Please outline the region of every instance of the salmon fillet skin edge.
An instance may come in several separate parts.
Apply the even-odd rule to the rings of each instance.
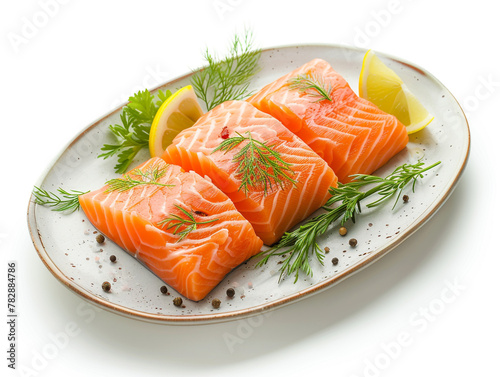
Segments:
[[[266,245],[272,245],[287,231],[295,225],[306,218],[325,203],[329,196],[328,190],[332,186],[337,188],[337,177],[324,160],[276,119],[244,101],[226,101],[205,114],[191,127],[184,130],[178,134],[167,148],[162,157],[166,162],[179,165],[187,171],[192,170],[209,179],[231,199],[240,213],[251,223],[258,237],[262,239]],[[255,140],[265,143],[279,153],[283,161],[290,164],[296,184],[286,183],[281,188],[276,184],[265,192],[263,187],[251,186],[247,192],[241,188],[242,178],[237,170],[240,163],[232,158],[249,142],[244,141],[229,151],[213,151],[225,140],[239,135],[250,135]]]
[[[229,198],[211,183],[193,172],[185,172],[181,167],[167,164],[160,158],[152,158],[124,175],[123,179],[145,182],[123,191],[109,191],[109,185],[83,195],[79,197],[81,207],[92,224],[108,238],[137,258],[162,280],[188,299],[198,301],[202,299],[233,269],[260,251],[263,243],[256,235],[251,225],[237,210]],[[177,229],[167,227],[178,223],[159,224],[162,221],[176,215],[183,219],[190,218],[178,208],[185,209],[195,220],[198,225],[183,238],[180,232],[186,229],[187,224]]]
[[[352,181],[352,174],[371,174],[406,146],[409,140],[406,128],[395,116],[386,113],[370,102],[357,96],[345,80],[326,61],[316,58],[264,87],[247,100],[258,109],[267,113],[279,120],[290,130],[299,137],[328,163],[343,184]],[[318,101],[318,92],[314,89],[302,90],[290,87],[290,80],[299,75],[318,79],[332,100],[324,99]]]

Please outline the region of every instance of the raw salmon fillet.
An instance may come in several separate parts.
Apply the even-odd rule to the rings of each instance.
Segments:
[[[123,176],[142,181],[148,181],[155,171],[163,175],[156,182],[172,186],[160,186],[152,184],[142,184],[122,192],[114,191],[108,192],[108,185],[79,197],[81,207],[94,226],[110,239],[141,261],[162,280],[187,298],[196,301],[203,299],[224,277],[231,270],[252,256],[259,252],[263,243],[256,235],[251,225],[237,210],[229,198],[211,183],[193,172],[184,172],[179,166],[169,165],[159,158],[153,158]],[[181,240],[179,232],[185,229],[184,225],[174,234],[175,228],[167,229],[168,225],[162,226],[159,222],[174,215],[189,218],[175,206],[181,207],[193,215],[197,223],[213,220],[217,221],[199,225]]]
[[[406,127],[393,116],[386,113],[370,102],[357,96],[342,77],[324,60],[315,59],[264,87],[258,92],[248,99],[251,104],[279,120],[290,130],[298,136],[328,163],[342,183],[350,182],[352,174],[370,174],[383,165],[392,157],[404,148],[408,142]],[[320,78],[333,101],[319,100],[311,95],[318,94],[313,88],[304,92],[290,87],[289,80],[299,75]]]
[[[162,157],[166,162],[182,166],[186,170],[193,170],[202,176],[207,177],[231,199],[240,213],[251,223],[257,235],[268,245],[272,245],[288,230],[323,205],[329,196],[328,191],[330,186],[337,187],[337,177],[324,161],[310,148],[277,120],[244,101],[228,101],[216,107],[204,115],[191,127],[178,134]],[[281,188],[275,184],[265,194],[263,187],[251,187],[247,193],[240,189],[242,180],[237,171],[239,164],[232,159],[248,141],[243,142],[228,152],[214,151],[224,140],[239,135],[249,135],[254,139],[272,145],[274,150],[281,154],[281,158],[286,162],[292,164],[293,178],[298,182],[295,186],[289,182]]]

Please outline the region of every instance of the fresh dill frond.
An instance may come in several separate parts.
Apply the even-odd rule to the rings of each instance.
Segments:
[[[115,191],[122,192],[131,189],[140,185],[154,185],[162,187],[172,187],[175,185],[171,185],[160,183],[159,179],[165,175],[166,171],[166,167],[160,169],[157,165],[144,171],[137,169],[132,170],[131,172],[121,178],[115,178],[107,181],[105,185],[109,185],[105,192],[111,192]],[[133,175],[138,178],[132,178]]]
[[[105,144],[101,149],[102,153],[97,156],[106,159],[117,154],[118,162],[115,167],[115,171],[122,174],[126,172],[135,157],[140,150],[149,146],[149,135],[151,124],[160,106],[172,93],[168,90],[164,92],[160,90],[156,97],[147,90],[137,92],[129,98],[129,103],[124,107],[120,116],[121,124],[110,125],[109,129],[115,136],[117,140],[118,144]]]
[[[186,219],[179,215],[173,214],[157,223],[163,227],[169,224],[166,229],[168,230],[174,228],[173,234],[180,236],[177,242],[182,241],[187,235],[196,230],[198,225],[211,223],[219,220],[220,219],[215,219],[203,221],[197,221],[193,215],[194,214],[177,205],[174,206],[186,216]],[[181,230],[182,226],[185,228]]]
[[[329,192],[332,196],[323,208],[325,212],[309,220],[298,228],[285,234],[276,245],[257,255],[263,257],[256,266],[264,266],[272,256],[286,255],[281,266],[280,280],[286,276],[294,274],[296,283],[301,271],[307,275],[312,276],[312,269],[310,265],[310,255],[315,255],[319,262],[323,264],[324,254],[317,241],[319,237],[327,231],[332,223],[341,218],[342,225],[350,219],[355,221],[355,216],[361,212],[360,202],[373,195],[381,196],[365,206],[369,208],[378,206],[396,195],[396,199],[393,209],[398,201],[403,189],[412,182],[412,190],[414,191],[417,180],[424,177],[423,173],[437,166],[440,161],[424,168],[424,163],[420,161],[414,164],[405,164],[398,167],[386,178],[362,174],[354,175],[354,180],[346,184],[339,184],[339,188],[330,188]],[[376,185],[366,191],[359,190],[366,185]],[[335,204],[339,205],[335,207],[331,207]]]
[[[288,82],[289,88],[298,90],[301,92],[305,92],[308,96],[318,99],[314,102],[319,102],[325,100],[332,101],[330,94],[332,90],[331,85],[326,85],[323,79],[315,74],[308,74],[302,75],[302,74],[292,78]]]
[[[288,183],[295,185],[297,183],[293,178],[294,172],[291,164],[283,160],[280,153],[273,149],[276,145],[267,145],[267,142],[261,142],[253,138],[250,132],[246,132],[247,137],[236,132],[237,136],[226,139],[216,148],[212,152],[222,151],[225,154],[239,145],[246,141],[246,144],[234,155],[232,160],[237,163],[237,176],[241,181],[239,189],[244,191],[247,196],[251,187],[258,190],[263,189],[264,195],[276,185],[283,190]]]
[[[66,211],[70,213],[74,212],[80,208],[79,196],[88,193],[89,191],[84,192],[73,190],[67,191],[61,188],[56,189],[58,194],[44,190],[34,185],[34,189],[32,193],[35,198],[35,203],[44,206],[51,207],[53,211],[66,212]]]
[[[250,82],[252,78],[259,70],[258,64],[261,52],[260,50],[254,50],[253,43],[253,34],[247,30],[242,38],[236,34],[225,57],[221,59],[207,49],[204,57],[208,65],[195,73],[192,77],[191,81],[197,95],[206,105],[207,110],[210,110],[222,103],[229,100],[241,100],[252,94],[249,88]]]

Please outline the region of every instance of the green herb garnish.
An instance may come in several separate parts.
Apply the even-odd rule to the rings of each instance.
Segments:
[[[108,187],[105,192],[111,192],[115,191],[122,192],[131,189],[140,185],[154,185],[164,187],[173,187],[174,185],[163,184],[159,182],[159,179],[165,175],[166,171],[166,167],[160,169],[156,166],[143,171],[136,169],[132,170],[129,174],[121,178],[117,178],[109,180],[105,183],[109,186]],[[136,179],[132,178],[131,174],[139,177]]]
[[[305,92],[309,96],[318,99],[314,102],[319,102],[325,100],[333,101],[330,95],[332,89],[331,85],[327,86],[323,80],[318,76],[314,74],[307,74],[305,75],[299,75],[289,80],[288,83],[291,89],[296,89],[301,92]]]
[[[73,190],[67,191],[61,188],[57,189],[58,194],[44,190],[36,186],[35,185],[33,192],[32,192],[35,198],[35,203],[41,205],[51,207],[53,211],[65,212],[67,211],[71,213],[79,209],[80,208],[80,204],[78,199],[80,195],[88,193],[89,191],[84,192]]]
[[[222,103],[229,100],[240,100],[248,97],[251,93],[249,90],[250,80],[259,69],[258,64],[260,56],[260,50],[253,50],[253,37],[251,32],[247,31],[243,38],[236,35],[225,58],[220,59],[215,55],[206,50],[204,58],[208,64],[208,66],[195,73],[191,80],[197,96],[205,103],[207,110],[210,110]]]
[[[35,203],[44,206],[51,207],[53,211],[67,212],[71,213],[80,209],[79,196],[87,193],[91,191],[84,192],[75,190],[67,191],[59,187],[56,193],[44,190],[34,185],[33,194],[35,198]],[[121,178],[110,179],[105,183],[110,186],[106,190],[106,192],[116,191],[121,192],[128,190],[140,185],[154,185],[164,187],[173,187],[174,185],[165,184],[158,182],[160,178],[164,176],[166,172],[166,167],[160,169],[157,166],[143,171],[136,169],[128,173],[139,177],[136,180],[129,175]]]
[[[378,199],[366,205],[369,209],[380,205],[396,195],[395,207],[404,187],[411,183],[413,192],[418,178],[423,178],[423,173],[437,166],[440,162],[424,167],[424,163],[420,161],[414,164],[405,164],[397,168],[386,178],[362,174],[354,175],[354,180],[346,184],[339,184],[339,188],[330,188],[331,197],[323,208],[326,212],[311,219],[293,231],[286,233],[277,244],[268,250],[257,255],[263,256],[256,266],[263,266],[272,256],[289,254],[283,261],[281,268],[280,280],[285,276],[295,274],[295,283],[301,271],[312,277],[312,269],[310,265],[310,254],[315,255],[319,262],[323,264],[324,254],[317,242],[318,237],[325,233],[333,222],[340,218],[342,225],[351,218],[354,223],[356,214],[361,212],[360,202],[365,199],[375,194],[380,195]],[[359,190],[362,186],[374,184],[375,186],[364,192]],[[339,203],[337,207],[331,208],[335,203]]]
[[[177,242],[181,241],[191,232],[196,230],[198,225],[211,223],[219,220],[220,219],[215,219],[204,221],[197,221],[192,213],[181,207],[177,205],[174,206],[183,213],[187,218],[184,218],[179,215],[171,214],[170,217],[166,218],[157,224],[163,227],[169,223],[166,229],[168,230],[174,228],[173,234],[180,236]],[[182,226],[185,229],[181,230]]]
[[[275,185],[284,190],[286,184],[290,183],[294,185],[297,183],[293,178],[294,171],[291,169],[292,164],[284,161],[279,152],[273,149],[276,145],[267,145],[267,142],[261,142],[252,138],[251,133],[246,131],[246,137],[236,132],[237,136],[226,139],[216,148],[211,152],[223,151],[224,154],[246,141],[247,143],[243,146],[239,152],[234,155],[232,161],[238,163],[237,172],[237,176],[241,181],[239,189],[244,191],[245,195],[248,195],[249,189],[252,188],[259,189],[263,188],[264,195],[267,195],[267,191]]]
[[[150,128],[157,111],[161,105],[172,93],[168,90],[164,92],[160,90],[158,93],[157,98],[147,90],[138,92],[129,98],[129,102],[123,109],[120,115],[121,124],[109,125],[110,131],[117,137],[118,144],[106,144],[100,149],[104,152],[98,156],[106,159],[114,155],[118,155],[118,162],[115,167],[115,171],[122,174],[125,173],[135,157],[140,150],[149,146],[149,134]]]

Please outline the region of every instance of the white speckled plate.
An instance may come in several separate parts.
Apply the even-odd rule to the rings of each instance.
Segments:
[[[349,237],[339,237],[336,228],[319,240],[322,246],[328,246],[331,250],[324,266],[313,261],[313,278],[303,276],[295,285],[290,278],[278,285],[279,258],[271,260],[265,268],[254,268],[255,261],[251,261],[234,270],[204,300],[197,302],[184,301],[185,307],[179,308],[173,305],[172,300],[177,294],[170,288],[171,295],[161,295],[159,288],[164,284],[140,263],[110,241],[100,246],[95,240],[95,230],[82,211],[65,215],[34,204],[31,199],[28,211],[28,222],[33,242],[42,260],[57,279],[85,299],[101,307],[129,317],[168,324],[196,324],[231,320],[253,315],[294,302],[332,286],[389,252],[422,226],[441,206],[452,192],[466,164],[469,153],[470,137],[467,121],[461,108],[451,93],[428,72],[411,64],[380,54],[383,61],[398,73],[408,86],[435,116],[435,120],[424,130],[412,136],[407,147],[375,174],[383,176],[402,163],[415,161],[422,156],[426,163],[443,161],[439,167],[429,172],[410,195],[410,201],[391,210],[392,204],[362,213],[355,226],[349,226]],[[115,161],[98,159],[100,147],[111,140],[107,130],[108,125],[118,122],[120,109],[116,109],[87,128],[66,147],[39,184],[47,190],[54,190],[58,187],[81,190],[98,189],[107,180],[115,176],[113,169]],[[315,58],[324,58],[356,89],[365,50],[347,47],[319,45],[270,48],[263,52],[261,59],[262,69],[251,85],[257,89],[295,68]],[[159,88],[175,90],[189,83],[190,74],[163,85]],[[112,293],[104,293],[101,287],[102,281],[110,281],[113,285]],[[236,296],[230,300],[225,294],[227,287],[236,287]],[[210,303],[213,298],[220,298],[222,302],[219,309],[213,309]],[[359,240],[356,248],[349,247],[348,240],[351,236]],[[339,262],[335,267],[328,260],[338,256]],[[117,263],[111,263],[108,258],[113,254],[117,257]]]

